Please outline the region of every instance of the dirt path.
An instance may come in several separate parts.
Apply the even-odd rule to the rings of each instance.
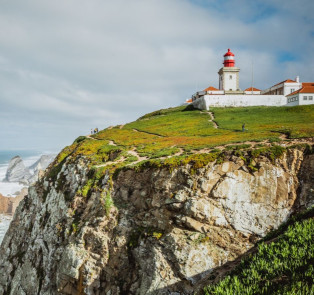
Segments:
[[[159,134],[149,132],[145,131],[143,131],[136,129],[131,129],[135,132],[138,132],[147,134],[156,136],[161,138],[162,137],[166,137]]]
[[[115,142],[111,140],[110,139],[108,144],[113,146],[117,146],[117,144],[113,143]]]
[[[114,161],[109,161],[104,163],[104,164],[97,165],[94,167],[100,168],[98,167],[103,167],[108,166],[112,164],[115,164],[120,163],[125,161],[127,159],[124,157],[119,158],[118,160]]]
[[[134,156],[138,158],[139,159],[135,161],[128,165],[131,165],[136,164],[140,162],[148,159],[148,157],[141,157],[138,153],[134,147],[132,150],[126,152],[130,155],[133,156]]]
[[[211,122],[212,122],[214,128],[217,129],[219,128],[218,124],[215,122],[215,118],[213,113],[211,112],[206,112],[211,118],[212,119],[208,121]]]

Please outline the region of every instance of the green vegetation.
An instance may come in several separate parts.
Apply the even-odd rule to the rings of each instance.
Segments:
[[[262,242],[258,243],[258,248],[256,253],[250,255],[243,259],[238,267],[217,284],[208,286],[204,290],[206,295],[213,294],[217,295],[264,294],[314,294],[314,286],[313,282],[314,274],[314,218],[314,207],[306,212],[291,219],[276,231],[268,235]]]
[[[235,108],[211,108],[219,128],[215,129],[208,112],[195,109],[191,106],[183,106],[161,110],[148,114],[129,124],[106,129],[92,136],[81,136],[76,139],[71,146],[64,148],[57,157],[53,165],[49,171],[48,178],[55,179],[60,172],[65,160],[70,162],[81,157],[88,164],[92,174],[88,175],[89,180],[79,192],[84,197],[88,197],[91,191],[97,187],[98,183],[107,171],[116,175],[122,169],[132,169],[139,170],[150,167],[165,167],[171,170],[182,165],[191,164],[191,173],[213,161],[222,162],[226,153],[231,153],[244,159],[251,172],[257,170],[252,160],[263,154],[273,161],[281,156],[286,149],[275,144],[282,141],[281,135],[287,136],[292,138],[313,137],[314,133],[314,106],[309,106],[283,107],[257,107]],[[242,132],[242,123],[246,124],[247,132]],[[272,147],[266,146],[264,140],[273,143]],[[260,142],[256,147],[252,149],[252,142]],[[205,148],[205,152],[197,154],[192,151],[199,151]],[[145,161],[138,161],[139,157],[146,157]],[[223,144],[225,149],[221,151]]]
[[[241,150],[250,148],[250,143],[243,142],[249,141],[260,142],[264,140],[271,142],[279,142],[283,134],[292,138],[309,137],[314,136],[314,106],[282,107],[257,107],[235,108],[211,108],[219,128],[215,129],[208,112],[199,110],[184,106],[157,111],[146,115],[131,123],[106,129],[95,135],[88,137],[81,136],[75,140],[71,146],[67,147],[59,154],[55,163],[55,169],[51,170],[51,176],[56,176],[61,167],[56,164],[62,163],[70,154],[75,158],[81,155],[88,159],[91,166],[96,166],[111,161],[116,161],[123,158],[123,164],[109,166],[112,170],[131,163],[137,161],[137,157],[126,152],[134,149],[140,156],[144,156],[150,159],[156,159],[173,156],[181,151],[183,155],[188,155],[193,150],[200,150],[204,148],[215,148],[216,146],[227,145],[226,150]],[[245,132],[241,132],[243,122],[248,130]],[[244,144],[234,145],[241,142]]]
[[[113,205],[114,205],[113,201],[111,197],[110,191],[106,191],[101,194],[101,199],[102,205],[103,205],[106,212],[106,215],[109,216],[110,210]]]
[[[277,132],[287,134],[289,138],[312,137],[314,134],[314,113],[313,106],[307,105],[308,106],[284,107],[253,107],[231,108],[217,108],[213,109],[215,115],[215,119],[218,123],[221,129],[230,130],[239,130],[240,125],[246,122],[246,127],[248,131],[246,135],[253,140],[260,139],[266,139],[279,140]]]

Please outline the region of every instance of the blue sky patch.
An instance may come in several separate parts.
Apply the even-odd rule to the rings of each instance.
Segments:
[[[278,53],[278,61],[281,63],[295,61],[297,60],[297,58],[293,53],[285,51],[283,51]]]

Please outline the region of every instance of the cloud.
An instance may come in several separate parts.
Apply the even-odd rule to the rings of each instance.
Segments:
[[[254,85],[259,88],[265,88],[282,80],[300,75],[301,81],[310,81],[313,76],[313,34],[312,1],[303,0],[300,6],[292,0],[259,1],[237,0],[233,1],[177,0],[136,0],[132,1],[70,0],[65,1],[18,0],[0,2],[0,137],[6,140],[1,141],[0,149],[11,148],[59,148],[70,143],[76,136],[86,133],[93,127],[104,128],[108,126],[127,122],[156,109],[178,105],[196,91],[210,85],[218,86],[218,71],[222,64],[222,57],[229,46],[236,55],[236,62],[240,69],[240,86],[244,89],[251,85],[252,61],[254,66]]]

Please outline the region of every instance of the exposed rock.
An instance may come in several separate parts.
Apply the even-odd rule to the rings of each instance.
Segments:
[[[16,197],[6,197],[0,194],[0,214],[14,214],[16,209],[20,202],[27,194],[27,188],[23,188],[17,195]]]
[[[29,169],[36,171],[34,172],[41,170],[45,170],[54,159],[57,156],[54,154],[50,154],[46,155],[42,155],[34,164],[29,167]]]
[[[32,184],[39,180],[43,175],[45,170],[54,159],[56,155],[52,154],[48,155],[42,155],[34,164],[29,167],[25,167],[24,163],[21,157],[17,156],[11,159],[8,167],[4,181],[13,182],[19,182],[28,185]]]
[[[314,155],[304,155],[300,150],[289,150],[284,157],[274,163],[266,158],[256,159],[256,172],[251,172],[240,158],[234,157],[220,164],[211,163],[191,174],[189,165],[171,170],[164,168],[148,168],[143,171],[122,170],[112,184],[107,174],[98,187],[85,197],[79,193],[88,180],[88,170],[84,158],[74,159],[69,158],[54,177],[47,176],[34,186],[30,187],[29,192],[19,206],[0,250],[0,294],[111,294],[193,294],[217,267],[235,259],[252,247],[255,241],[280,225],[299,207],[308,207],[313,201],[313,168]],[[115,206],[108,206],[107,199],[109,190]]]
[[[28,184],[28,180],[31,176],[31,174],[28,169],[29,168],[26,168],[22,159],[20,156],[16,156],[10,160],[9,164],[4,181],[13,182],[20,182],[26,184]]]
[[[44,171],[54,159],[57,156],[54,154],[50,154],[48,155],[43,155],[32,165],[28,168],[31,170],[32,174],[32,175],[28,180],[29,184],[32,184],[39,180],[43,175],[44,173]]]

